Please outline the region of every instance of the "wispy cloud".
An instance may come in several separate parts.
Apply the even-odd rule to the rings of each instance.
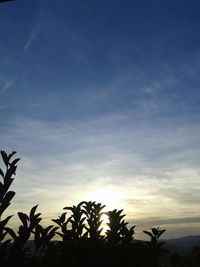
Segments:
[[[199,206],[198,195],[200,185],[199,180],[199,167],[196,160],[200,156],[196,146],[199,142],[199,129],[195,124],[187,123],[180,128],[176,121],[170,122],[170,126],[165,122],[160,121],[155,124],[140,124],[127,114],[121,115],[114,114],[97,119],[74,122],[56,122],[40,121],[22,117],[13,123],[13,128],[1,134],[1,139],[6,148],[18,150],[22,159],[19,165],[18,174],[15,184],[17,194],[15,200],[18,207],[26,202],[27,207],[36,204],[31,200],[36,199],[45,210],[47,206],[51,206],[54,213],[59,209],[69,204],[74,204],[88,196],[98,188],[101,189],[106,188],[115,192],[123,189],[124,194],[120,201],[121,205],[130,218],[136,217],[141,220],[154,216],[168,220],[172,217],[199,216],[195,209]]]
[[[18,76],[19,75],[15,75],[14,77],[6,81],[5,82],[5,83],[2,89],[2,92],[4,92],[14,86],[14,84]]]
[[[42,5],[39,10],[37,14],[36,18],[33,24],[31,31],[27,40],[25,44],[24,45],[23,52],[21,56],[18,60],[18,62],[17,64],[19,68],[19,64],[23,59],[26,54],[30,48],[33,42],[39,33],[41,28],[41,20],[43,15],[44,9],[43,5]],[[14,86],[15,82],[19,75],[17,70],[16,73],[14,76],[8,79],[3,78],[3,82],[4,84],[1,91],[2,93]],[[1,78],[2,80],[2,76],[1,74]],[[44,1],[43,2],[44,4]]]
[[[25,44],[24,45],[23,53],[22,57],[24,57],[29,50],[32,44],[39,34],[41,30],[42,20],[42,18],[44,14],[44,5],[45,1],[42,1],[42,2],[36,17],[31,30],[27,40]]]

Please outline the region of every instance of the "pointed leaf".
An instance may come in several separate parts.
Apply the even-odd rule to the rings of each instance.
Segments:
[[[52,228],[53,227],[55,226],[51,225],[49,226],[48,226],[45,228],[46,232],[49,232]]]
[[[22,222],[25,227],[29,226],[28,225],[27,221],[28,222],[29,221],[29,217],[24,213],[20,212],[18,212],[18,216]]]
[[[60,226],[61,224],[59,219],[51,219],[51,221],[52,221]]]
[[[57,232],[55,233],[63,238],[64,236],[64,234],[59,232]]]
[[[62,209],[69,210],[73,211],[74,209],[74,207],[65,207]]]
[[[37,219],[41,214],[42,213],[38,213],[34,215],[34,219]]]
[[[82,205],[88,203],[85,201],[80,202],[77,206],[78,208],[82,206]]]
[[[158,234],[158,238],[163,234],[166,230],[160,230]]]
[[[53,227],[55,228],[51,229],[48,235],[49,241],[55,236],[55,231],[58,230],[59,227]]]
[[[4,176],[4,174],[1,168],[0,170],[0,174],[3,178]]]
[[[8,166],[8,157],[6,152],[2,150],[1,151],[1,155],[5,165]]]
[[[153,238],[153,236],[151,232],[147,231],[143,231],[144,233],[148,235],[152,238]]]
[[[131,227],[130,230],[131,231],[133,231],[136,226],[137,225],[135,225]]]
[[[6,194],[4,197],[4,200],[2,201],[9,203],[10,203],[10,202],[15,195],[15,192],[14,191],[10,191],[7,193]]]
[[[17,236],[16,235],[14,231],[10,228],[9,227],[5,227],[5,231],[15,240]]]
[[[1,204],[0,207],[0,218],[3,213],[7,208],[10,204],[9,202],[5,202]]]
[[[0,226],[5,227],[5,226],[13,215],[12,215],[10,216],[9,216],[3,220],[1,221],[0,222]]]
[[[31,208],[33,209],[31,209],[29,217],[30,217],[30,220],[34,220],[33,219],[35,215],[35,212],[38,206],[38,205],[35,206]]]
[[[18,152],[14,151],[12,153],[8,155],[8,161],[10,161],[11,157]]]
[[[4,176],[4,184],[8,183],[12,178],[12,175],[15,175],[16,170],[16,166],[12,167],[12,165],[7,171]]]
[[[18,159],[13,160],[12,164],[11,162],[10,165],[15,166],[20,159],[21,158],[16,158]]]
[[[60,216],[60,220],[63,224],[65,222],[66,212],[64,213]]]

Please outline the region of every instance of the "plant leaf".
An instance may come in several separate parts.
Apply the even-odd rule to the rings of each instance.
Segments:
[[[12,164],[11,162],[10,165],[15,166],[20,159],[21,158],[16,158],[18,159],[13,160]]]
[[[8,166],[8,162],[9,162],[7,154],[5,151],[1,150],[1,155],[5,165]]]
[[[34,220],[33,219],[35,215],[35,212],[38,206],[37,204],[36,206],[32,207],[32,209],[30,211],[30,216],[29,214],[30,220]]]
[[[0,170],[0,174],[3,178],[4,176],[4,174],[1,168]]]
[[[11,215],[9,216],[3,220],[1,221],[0,222],[0,226],[6,227],[5,226],[13,215]]]
[[[15,195],[15,192],[14,191],[10,191],[8,192],[7,192],[5,196],[3,201],[8,202],[6,203],[10,203],[10,202]]]
[[[157,236],[159,232],[159,227],[157,228],[151,228],[152,232],[154,235],[155,236]]]
[[[17,236],[16,235],[14,231],[10,228],[9,227],[5,227],[5,231],[15,240]]]
[[[18,212],[18,215],[24,226],[27,227],[28,224],[27,223],[29,220],[28,216],[24,213],[20,212]]]
[[[166,230],[160,230],[158,234],[158,238],[163,234]]]
[[[152,238],[153,238],[153,236],[151,232],[147,231],[143,231],[144,233],[148,235]]]

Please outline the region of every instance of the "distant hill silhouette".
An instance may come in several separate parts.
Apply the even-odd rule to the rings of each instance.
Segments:
[[[165,243],[165,248],[167,248],[170,252],[171,253],[177,253],[183,255],[191,255],[192,251],[192,247],[195,246],[200,246],[200,235],[195,236],[191,235],[189,236],[187,236],[179,238],[171,239],[167,240],[163,240]]]

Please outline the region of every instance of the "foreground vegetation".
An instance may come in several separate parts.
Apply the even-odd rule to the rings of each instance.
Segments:
[[[12,267],[17,266],[55,266],[62,267],[117,266],[151,267],[166,266],[193,266],[191,267],[200,266],[200,257],[197,252],[193,258],[187,259],[182,258],[177,255],[170,256],[168,252],[164,249],[164,243],[158,240],[165,231],[158,228],[153,228],[149,231],[142,231],[150,237],[150,242],[134,241],[134,234],[135,226],[130,226],[126,220],[122,210],[115,209],[108,212],[104,212],[105,205],[90,201],[88,202],[84,201],[75,206],[64,208],[65,212],[55,219],[52,219],[52,225],[45,227],[41,224],[42,219],[41,213],[37,213],[37,205],[31,209],[29,215],[18,211],[18,216],[21,222],[17,232],[6,226],[13,215],[3,218],[3,214],[10,204],[15,194],[10,188],[16,173],[18,158],[12,159],[16,152],[9,154],[1,150],[1,155],[5,167],[0,170],[0,175],[3,179],[0,183],[0,266]],[[107,229],[104,235],[103,232],[103,223],[102,216],[104,213],[108,218]]]

